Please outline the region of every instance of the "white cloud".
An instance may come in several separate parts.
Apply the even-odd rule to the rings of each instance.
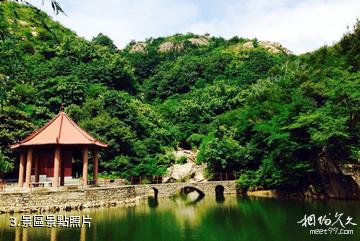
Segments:
[[[148,37],[164,36],[180,32],[208,33],[229,38],[236,35],[250,38],[255,37],[259,39],[279,42],[294,52],[299,53],[313,50],[325,44],[331,44],[340,39],[348,26],[352,26],[360,14],[360,0],[305,0],[301,1],[291,0],[243,0],[239,1],[235,0],[139,0],[135,1],[127,0],[109,0],[105,1],[95,0],[59,0],[68,16],[59,15],[54,18],[74,30],[80,35],[89,39],[101,32],[110,36],[119,47],[124,47],[131,39],[142,40]]]
[[[81,36],[83,36],[89,39],[101,32],[110,36],[119,47],[123,47],[132,39],[140,40],[148,37],[163,36],[175,33],[180,30],[182,26],[186,25],[195,19],[198,14],[198,6],[190,2],[186,3],[163,0],[141,0],[137,1],[127,0],[123,0],[119,1],[113,0],[102,1],[98,0],[91,0],[63,1],[59,1],[68,16],[50,14],[58,21],[77,32]],[[51,8],[48,6],[39,6],[44,9],[51,13]]]

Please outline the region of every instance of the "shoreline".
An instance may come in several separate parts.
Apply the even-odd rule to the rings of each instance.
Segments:
[[[0,214],[13,213],[38,213],[70,211],[105,207],[125,207],[138,205],[142,201],[150,197],[160,199],[169,198],[174,195],[177,191],[184,187],[198,188],[204,190],[206,196],[215,196],[214,187],[226,185],[226,188],[222,195],[236,195],[241,197],[260,198],[310,200],[328,201],[329,200],[356,201],[360,201],[356,199],[345,199],[330,197],[307,196],[300,192],[282,192],[274,190],[262,190],[242,192],[237,188],[235,182],[228,182],[202,183],[178,183],[151,185],[135,185],[104,187],[96,187],[74,190],[51,190],[43,192],[18,192],[0,193]],[[161,191],[154,191],[160,189]]]
[[[134,205],[139,201],[148,197],[165,198],[171,197],[176,193],[183,189],[189,188],[205,195],[215,195],[216,189],[221,186],[223,194],[238,194],[238,190],[234,181],[215,181],[213,182],[189,183],[174,183],[158,184],[136,185],[117,186],[82,188],[84,189],[61,190],[31,191],[0,193],[0,213],[18,213],[31,212],[29,213],[79,210],[88,208]]]

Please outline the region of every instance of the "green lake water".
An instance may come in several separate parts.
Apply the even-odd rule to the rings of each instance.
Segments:
[[[312,201],[290,200],[259,198],[248,198],[232,196],[225,196],[225,200],[216,201],[214,197],[208,196],[195,204],[188,201],[160,199],[156,202],[152,199],[133,207],[122,207],[90,209],[79,212],[60,213],[64,215],[88,215],[91,219],[91,228],[14,228],[9,226],[11,216],[21,219],[21,215],[0,215],[0,241],[87,241],[170,241],[174,240],[193,241],[232,241],[237,240],[248,241],[278,241],[287,240],[291,241],[322,240],[326,241],[337,240],[360,240],[360,202],[344,201]],[[344,229],[353,230],[353,234],[343,235],[335,234],[309,235],[309,227],[303,227],[297,222],[304,218],[305,214],[309,215],[314,214],[317,219],[321,216],[329,217],[334,222],[336,213],[343,214],[341,219],[345,225],[347,216],[353,217],[351,222],[359,225],[355,226],[348,224]],[[319,224],[317,220],[315,228],[329,228]],[[338,223],[332,227],[341,227]]]

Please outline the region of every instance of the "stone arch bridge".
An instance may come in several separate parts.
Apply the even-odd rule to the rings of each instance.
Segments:
[[[131,205],[142,199],[153,197],[170,197],[182,190],[185,192],[197,191],[200,195],[212,195],[216,196],[219,192],[222,194],[236,194],[237,190],[235,181],[210,181],[198,183],[172,183],[156,184],[136,185],[116,186],[94,187],[84,188],[72,190],[66,189],[53,189],[37,191],[4,192],[0,192],[0,213],[7,212],[33,212],[56,211],[109,206],[124,205]]]
[[[216,192],[220,191],[224,194],[236,194],[237,190],[235,181],[207,181],[209,182],[191,183],[186,182],[176,183],[153,184],[141,185],[135,185],[135,191],[138,196],[145,197],[150,195],[153,193],[157,195],[157,197],[170,197],[182,190],[186,190],[188,189],[197,191],[206,195],[216,195]]]

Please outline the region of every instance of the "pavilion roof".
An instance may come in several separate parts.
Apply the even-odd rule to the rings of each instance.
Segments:
[[[12,149],[17,148],[23,146],[28,146],[47,145],[51,144],[70,145],[95,145],[101,147],[107,147],[107,144],[101,142],[97,140],[76,124],[65,112],[62,111],[46,124],[42,127],[37,130],[21,141],[11,146]]]

